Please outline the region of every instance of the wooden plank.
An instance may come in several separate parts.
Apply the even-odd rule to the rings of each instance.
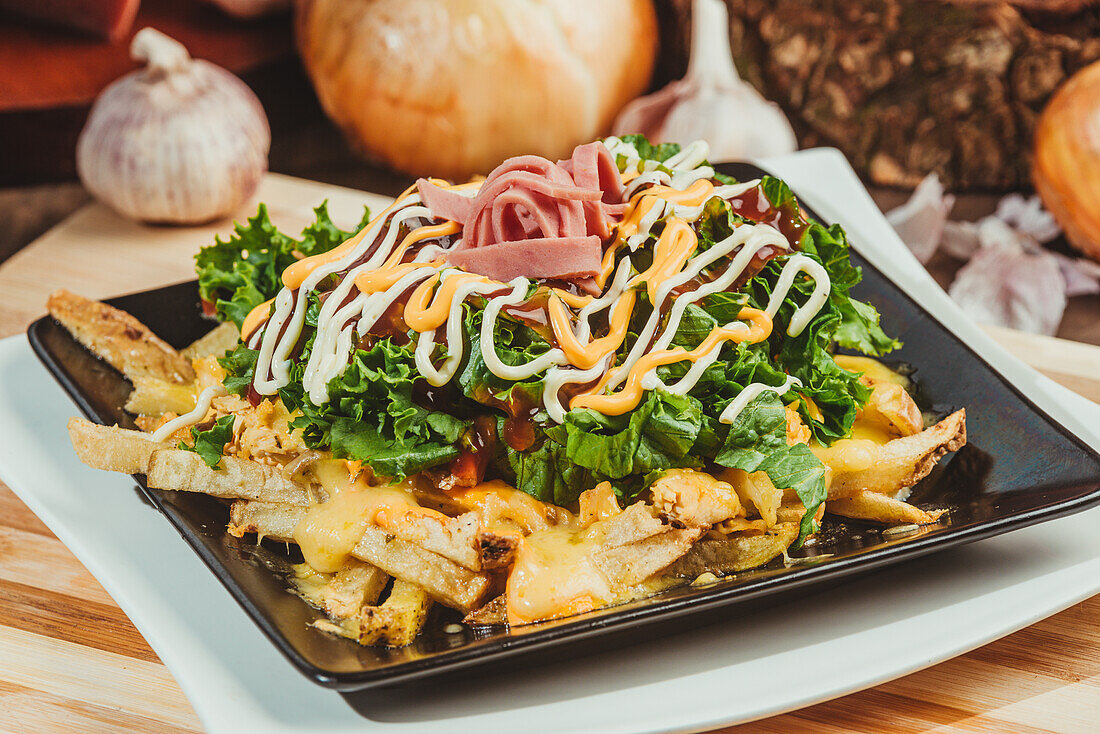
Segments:
[[[0,625],[0,658],[4,663],[0,668],[0,682],[31,689],[65,699],[123,711],[179,728],[201,730],[201,726],[182,692],[162,664],[150,662]]]
[[[79,732],[107,734],[187,734],[201,731],[197,719],[194,726],[184,727],[175,726],[156,719],[135,715],[120,709],[102,706],[0,681],[0,731],[28,734],[56,734],[60,732]]]
[[[159,659],[122,611],[112,603],[107,604],[78,599],[53,591],[7,581],[0,581],[0,627],[26,631],[122,655],[132,659],[159,664]]]
[[[0,580],[32,586],[68,597],[100,605],[115,606],[113,599],[60,541],[55,538],[7,526],[7,517],[0,526]]]
[[[967,654],[878,687],[792,713],[722,731],[729,734],[761,734],[765,732],[831,732],[874,731],[880,734],[926,731],[930,728],[947,732],[1045,732],[1050,733],[1093,732],[1100,717],[1100,597],[1094,597],[1059,614]]]
[[[54,537],[45,524],[18,499],[13,492],[2,483],[0,483],[0,521],[5,526],[25,532]]]

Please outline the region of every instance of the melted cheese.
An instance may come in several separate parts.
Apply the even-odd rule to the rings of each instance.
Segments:
[[[392,531],[398,530],[413,517],[421,516],[444,520],[445,516],[433,510],[419,506],[411,492],[411,483],[382,487],[369,486],[360,476],[353,480],[346,462],[335,460],[320,461],[310,469],[328,494],[328,500],[310,507],[293,532],[293,539],[300,547],[304,558],[311,568],[321,573],[335,573],[346,563],[368,526],[372,525]]]
[[[852,372],[861,373],[874,380],[895,384],[904,388],[908,387],[910,381],[906,377],[887,367],[877,360],[868,357],[845,355],[835,355],[834,360],[842,368]]]
[[[833,474],[839,474],[867,470],[880,461],[883,447],[897,436],[886,428],[865,420],[857,420],[853,426],[851,437],[838,440],[826,448],[815,441],[809,444],[810,449],[818,459],[832,470]]]
[[[370,522],[371,506],[369,495],[372,488],[362,485],[350,485],[331,495],[326,502],[310,507],[293,532],[293,540],[299,545],[304,559],[313,569],[325,573],[333,573],[340,569],[348,559]]]
[[[556,528],[532,534],[522,541],[507,581],[506,606],[509,624],[516,625],[577,614],[604,606],[614,598],[607,579],[593,563],[590,554],[598,547],[599,537],[595,535],[578,534],[568,529]]]

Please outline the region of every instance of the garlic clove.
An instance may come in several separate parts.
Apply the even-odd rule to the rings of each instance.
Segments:
[[[1017,243],[999,240],[980,250],[959,272],[948,293],[966,313],[979,323],[1001,326],[1039,334],[1053,335],[1057,330],[1067,304],[1066,285],[1057,261],[1048,251],[1028,252]]]
[[[1038,196],[1025,197],[1017,192],[1003,197],[997,207],[995,216],[1019,231],[1029,235],[1041,243],[1049,242],[1061,234],[1061,229],[1052,214],[1044,209]]]
[[[740,79],[733,61],[728,38],[728,12],[722,0],[693,0],[692,47],[688,71],[684,79],[670,84],[653,94],[634,100],[621,111],[613,126],[614,135],[642,132],[654,142],[679,142],[684,144],[697,139],[706,140],[710,146],[710,162],[716,162],[774,156],[797,150],[797,141],[788,119],[778,106],[768,101],[753,87]]]
[[[76,146],[77,170],[82,182],[93,195],[125,216],[142,221],[179,224],[200,223],[228,215],[244,204],[255,192],[266,170],[271,131],[259,100],[240,79],[207,61],[191,59],[183,45],[149,27],[136,34],[130,50],[135,60],[147,62],[145,68],[122,77],[106,89],[95,102]]]
[[[923,179],[907,202],[887,213],[886,218],[899,236],[920,262],[925,263],[929,261],[940,245],[944,232],[946,222],[955,200],[953,196],[944,192],[944,188],[936,174],[932,173]]]

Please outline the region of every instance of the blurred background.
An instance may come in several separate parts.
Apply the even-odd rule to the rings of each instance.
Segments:
[[[259,100],[255,125],[270,124],[270,150],[255,149],[271,171],[393,195],[420,173],[463,178],[487,171],[506,156],[530,152],[561,158],[576,144],[613,132],[644,132],[654,139],[687,142],[702,135],[711,143],[712,161],[762,157],[818,145],[841,149],[911,249],[959,303],[979,321],[1100,344],[1100,63],[1100,1],[1091,0],[550,0],[540,4],[502,0],[174,0],[0,0],[0,262],[95,196],[132,218],[160,220],[120,204],[134,184],[103,173],[105,163],[86,152],[78,172],[78,140],[87,126],[86,149],[125,157],[141,147],[125,140],[130,128],[169,140],[184,119],[217,154],[211,168],[241,157],[231,131],[237,116],[207,112],[192,100],[219,94],[253,104],[221,77],[190,74],[176,47],[157,38],[145,45],[132,43],[136,31],[151,26],[182,45],[188,53],[242,79]],[[95,101],[116,82],[122,91]]]

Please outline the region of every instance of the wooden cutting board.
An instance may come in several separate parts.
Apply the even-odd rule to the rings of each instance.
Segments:
[[[0,730],[28,732],[201,732],[201,724],[171,676],[121,610],[75,558],[9,490],[0,483]],[[938,666],[845,698],[738,728],[737,732],[914,732],[927,730],[981,732],[1088,732],[1100,719],[1100,595],[1018,633]],[[42,314],[47,294],[60,286],[95,298],[142,290],[192,278],[191,259],[198,247],[231,230],[230,221],[192,228],[148,227],[123,220],[99,204],[83,208],[0,267],[0,337],[22,333],[29,322]],[[1017,356],[1064,385],[1100,403],[1100,347],[992,328],[989,333]],[[364,203],[379,210],[388,200],[371,194],[270,174],[258,192],[278,227],[293,231],[312,219],[311,207],[327,197],[335,221],[348,225],[359,219]],[[254,207],[238,213],[240,219],[254,211]]]

